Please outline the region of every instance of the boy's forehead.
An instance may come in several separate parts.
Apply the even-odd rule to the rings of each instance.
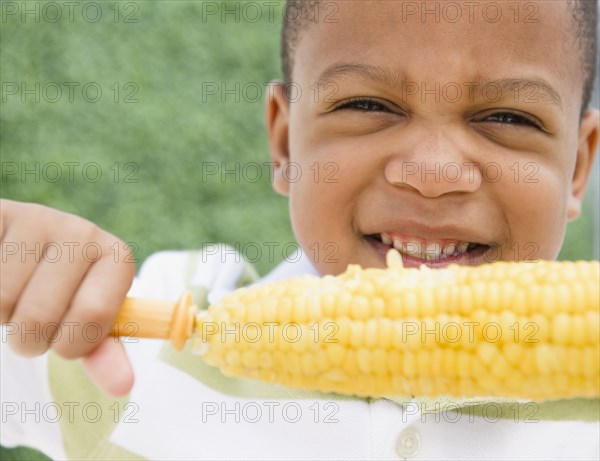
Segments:
[[[308,22],[296,47],[294,74],[297,80],[318,81],[324,70],[340,64],[371,64],[392,70],[403,79],[433,81],[463,79],[467,81],[484,78],[540,77],[568,99],[576,99],[572,92],[582,92],[581,61],[570,9],[565,1],[514,2],[516,1],[469,2],[415,1],[361,1],[337,1],[335,14],[329,17],[330,22],[321,17],[319,21]]]

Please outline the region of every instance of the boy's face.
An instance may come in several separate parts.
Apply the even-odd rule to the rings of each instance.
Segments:
[[[445,7],[445,2],[336,2],[335,23],[324,23],[326,12],[321,11],[318,23],[307,23],[294,54],[292,102],[286,102],[281,85],[275,88],[275,97],[268,102],[267,120],[273,160],[277,163],[274,188],[289,196],[291,222],[299,243],[321,273],[339,274],[350,262],[373,267],[384,267],[384,254],[393,245],[401,250],[406,265],[428,264],[439,268],[452,262],[474,265],[497,260],[555,259],[563,241],[567,221],[577,217],[596,148],[599,113],[590,111],[579,124],[583,81],[570,11],[564,2],[492,2],[496,7],[473,6],[473,2],[451,2],[463,9]]]

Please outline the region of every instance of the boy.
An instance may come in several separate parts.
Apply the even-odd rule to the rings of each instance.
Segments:
[[[319,4],[292,2],[304,18],[286,22],[282,57],[287,86],[274,82],[267,106],[267,123],[276,191],[289,196],[292,227],[303,251],[300,263],[280,265],[265,281],[305,273],[338,274],[350,263],[383,267],[383,255],[392,245],[400,250],[407,265],[445,266],[451,262],[477,265],[491,260],[554,259],[560,249],[567,221],[577,218],[598,144],[598,110],[586,110],[594,76],[595,42],[595,2],[493,2],[484,8],[476,2],[394,2],[334,2],[335,22],[310,20]],[[600,455],[596,401],[578,400],[545,404],[507,402],[400,399],[363,400],[291,390],[243,380],[226,379],[185,353],[178,355],[148,340],[128,345],[129,363],[121,343],[88,341],[81,325],[98,324],[105,335],[133,279],[133,267],[107,259],[91,264],[81,258],[56,264],[28,262],[9,255],[2,260],[1,320],[26,331],[55,322],[58,333],[75,324],[68,334],[46,337],[47,341],[23,341],[20,334],[6,335],[10,345],[20,355],[40,355],[49,347],[65,358],[81,357],[89,378],[111,395],[131,394],[123,401],[95,391],[82,377],[75,362],[64,362],[51,353],[28,361],[2,347],[3,445],[31,444],[55,458],[122,459],[299,458],[594,459]],[[174,298],[186,287],[209,291],[209,301],[234,288],[244,269],[241,264],[205,254],[186,278],[192,255],[167,252],[148,259],[130,293],[136,296]],[[2,239],[8,242],[95,242],[107,249],[116,239],[85,220],[35,205],[2,201]],[[23,410],[36,406],[56,416],[23,424]],[[334,168],[333,181],[313,180],[316,169]],[[308,250],[334,244],[334,257]],[[299,181],[290,181],[290,165],[305,173]],[[515,13],[532,4],[533,17]],[[294,86],[305,96],[294,98],[289,89]]]

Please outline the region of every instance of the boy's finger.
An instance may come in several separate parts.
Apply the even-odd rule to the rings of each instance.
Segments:
[[[75,323],[76,327],[72,338],[63,336],[53,343],[52,348],[61,355],[67,358],[83,357],[91,353],[108,334],[113,324],[122,303],[131,285],[135,272],[134,264],[125,259],[116,262],[112,254],[105,253],[98,262],[92,264],[90,268],[71,301],[70,307],[63,319],[63,324],[65,328]],[[125,245],[113,236],[110,241]],[[110,245],[103,245],[104,249]]]
[[[31,275],[35,270],[38,263],[41,259],[42,248],[46,242],[40,241],[39,231],[39,227],[30,220],[26,219],[5,227],[1,243],[0,272],[2,280],[0,287],[0,322],[4,323],[10,321],[21,294]]]
[[[86,373],[92,382],[105,392],[114,396],[121,396],[127,394],[132,389],[134,377],[132,367],[128,359],[122,344],[114,338],[110,337],[103,341],[87,356],[83,358],[82,362]]]
[[[11,320],[22,334],[9,338],[10,345],[17,352],[24,355],[38,355],[44,353],[52,343],[63,338],[72,342],[78,325],[63,325],[63,319],[73,296],[91,264],[80,258],[76,259],[62,257],[52,260],[46,259],[37,266],[27,282],[13,311]]]
[[[34,245],[34,241],[21,241],[11,240],[10,235],[7,239],[2,241],[2,253],[0,263],[0,272],[2,275],[2,282],[0,290],[0,322],[5,323],[10,321],[13,315],[21,294],[27,284],[29,279],[36,267],[36,263],[34,257],[26,258],[23,257],[18,248]]]

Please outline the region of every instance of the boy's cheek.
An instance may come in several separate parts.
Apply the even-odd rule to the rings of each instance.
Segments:
[[[552,191],[547,190],[536,196],[523,194],[519,197],[513,197],[511,205],[504,210],[511,240],[505,244],[504,252],[506,256],[500,259],[516,261],[536,259],[555,259],[560,251],[566,230],[566,205],[564,197]]]

